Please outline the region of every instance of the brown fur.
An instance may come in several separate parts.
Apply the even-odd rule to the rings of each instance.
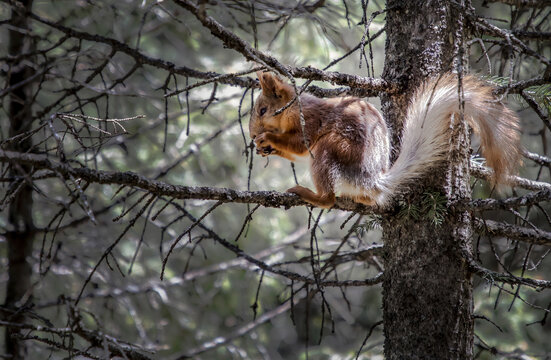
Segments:
[[[323,100],[309,95],[302,95],[300,99],[305,121],[305,136],[302,132],[299,115],[299,106],[296,102],[280,114],[275,116],[275,112],[283,107],[294,98],[294,89],[269,73],[258,73],[263,92],[256,101],[249,126],[250,136],[254,139],[258,152],[264,156],[275,154],[293,161],[296,156],[306,156],[310,154],[303,140],[307,139],[312,156],[311,173],[317,194],[302,186],[295,186],[287,191],[300,195],[304,200],[317,206],[328,208],[335,204],[334,180],[328,174],[333,163],[338,162],[344,165],[353,166],[361,161],[361,156],[366,138],[364,133],[356,130],[363,127],[366,119],[373,121],[383,121],[374,107],[358,98],[348,97]]]
[[[363,204],[373,205],[382,201],[374,199],[385,192],[394,191],[377,186],[376,178],[388,170],[388,158],[390,151],[386,124],[378,111],[370,104],[358,98],[348,97],[322,99],[306,94],[299,96],[305,123],[303,133],[300,121],[299,105],[297,100],[279,115],[274,114],[295,98],[295,93],[292,87],[270,73],[257,73],[263,92],[256,101],[249,126],[250,134],[256,144],[257,152],[263,156],[277,155],[293,161],[298,156],[308,156],[311,150],[311,174],[317,193],[301,186],[295,186],[288,191],[299,195],[304,200],[316,206],[328,208],[334,205],[336,185],[364,189],[354,196],[354,191],[348,191],[346,195]],[[466,77],[464,87],[476,95],[469,105],[468,119],[471,126],[481,135],[482,145],[488,164],[494,169],[496,181],[503,182],[506,175],[513,173],[517,165],[520,151],[518,121],[513,112],[500,104],[496,105],[491,88],[473,77]],[[427,89],[453,85],[457,78],[450,74],[437,79],[429,81],[420,88],[413,100],[418,109],[423,103],[420,99],[428,93]],[[473,119],[472,112],[484,115]],[[439,159],[440,154],[436,152],[435,159]],[[450,113],[457,107],[450,106]]]
[[[515,113],[507,107],[497,103],[498,101],[494,96],[492,92],[493,89],[472,76],[468,76],[464,81],[467,83],[465,87],[469,86],[477,91],[478,99],[472,104],[478,112],[487,113],[488,122],[474,122],[471,116],[468,118],[469,124],[481,138],[482,151],[486,159],[487,164],[494,170],[494,175],[493,179],[494,183],[506,183],[506,177],[507,175],[516,173],[518,164],[520,163],[521,149],[518,145],[519,141],[520,127]],[[500,118],[503,119],[500,123],[491,125],[491,120]]]

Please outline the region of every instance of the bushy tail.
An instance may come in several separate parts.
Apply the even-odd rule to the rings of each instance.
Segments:
[[[400,187],[423,174],[436,163],[446,159],[449,148],[451,115],[459,113],[459,98],[457,88],[457,77],[451,73],[429,81],[418,89],[412,99],[404,125],[400,154],[391,168],[381,176],[377,184],[380,195],[376,200],[379,205],[385,205]],[[520,157],[520,133],[519,120],[514,112],[496,100],[492,93],[492,87],[471,76],[462,79],[465,104],[465,116],[469,124],[480,137],[482,152],[488,165],[494,169],[494,182],[504,183],[507,175],[515,173]]]

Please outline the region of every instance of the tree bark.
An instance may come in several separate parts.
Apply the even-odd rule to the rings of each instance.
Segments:
[[[448,212],[440,225],[434,225],[432,215],[423,209],[422,201],[426,198],[425,191],[446,196],[447,206],[459,201],[470,200],[470,192],[468,162],[469,156],[469,140],[467,128],[463,121],[455,121],[448,164],[436,170],[412,189],[404,203],[421,210],[420,218],[401,214],[388,219],[383,225],[383,237],[385,242],[383,291],[384,349],[386,359],[470,359],[473,355],[473,310],[471,277],[466,264],[461,255],[461,248],[471,249],[470,215],[466,212]],[[395,129],[394,148],[399,149],[398,137],[410,97],[417,86],[430,76],[452,70],[455,54],[460,56],[460,19],[447,2],[438,0],[420,1],[387,0],[386,53],[383,79],[405,85],[403,91],[396,94],[382,96],[383,112],[390,126]]]
[[[8,219],[10,228],[6,235],[8,246],[8,281],[6,286],[5,311],[4,318],[11,322],[24,322],[25,318],[22,308],[28,303],[32,294],[31,280],[32,272],[31,255],[32,255],[34,227],[32,213],[33,206],[32,187],[30,176],[31,167],[27,165],[12,166],[11,176],[16,177],[21,180],[12,182],[8,191],[14,191],[14,197],[9,209]],[[10,123],[9,136],[15,136],[26,132],[31,129],[33,119],[31,107],[33,86],[32,82],[15,88],[10,93],[8,110]],[[10,22],[12,27],[9,31],[9,54],[15,56],[32,52],[34,48],[32,37],[27,33],[30,29],[28,20],[24,12],[12,11]],[[20,340],[17,329],[7,327],[5,337],[6,354],[12,355],[12,359],[25,359],[27,354],[25,345],[25,341]],[[26,62],[30,60],[27,56],[24,61],[18,61],[10,65],[12,70],[8,82],[10,87],[20,83],[32,76],[34,71]],[[10,143],[7,149],[22,152],[28,152],[32,147],[32,141],[30,137],[23,141]],[[32,0],[19,1],[30,12],[32,5]]]

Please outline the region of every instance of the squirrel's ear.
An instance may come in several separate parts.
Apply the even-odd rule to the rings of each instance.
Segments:
[[[256,72],[262,89],[265,95],[280,98],[286,101],[288,101],[292,99],[294,93],[291,86],[282,81],[279,77],[275,76],[270,73],[264,73]]]
[[[262,86],[262,81],[264,80],[262,80],[264,72],[262,71],[257,71],[256,74],[258,79]]]
[[[263,93],[268,96],[273,96],[275,95],[276,87],[274,78],[272,74],[265,72],[257,72],[258,77]]]

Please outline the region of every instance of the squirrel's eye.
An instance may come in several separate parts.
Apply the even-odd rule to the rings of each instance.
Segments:
[[[267,109],[268,108],[264,107],[260,109],[260,113],[259,111],[260,116],[262,116],[266,113]]]

